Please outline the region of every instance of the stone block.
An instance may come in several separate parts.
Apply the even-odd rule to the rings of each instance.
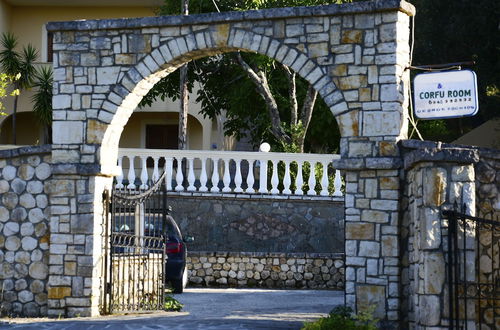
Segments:
[[[382,256],[384,257],[389,256],[396,257],[399,255],[398,250],[399,252],[398,237],[396,236],[384,236],[383,235],[381,245],[382,243]]]
[[[399,136],[401,129],[401,114],[396,111],[389,112],[374,111],[368,111],[363,114],[363,122],[367,124],[363,124],[363,135],[368,137],[385,136]]]
[[[71,296],[71,287],[49,287],[48,292],[48,299],[62,299],[66,297]]]
[[[119,70],[120,72],[120,67],[116,66],[117,67],[98,67],[96,70],[97,80],[97,84],[100,85],[111,85],[116,84],[118,78]]]
[[[357,309],[359,311],[365,311],[369,310],[371,306],[376,306],[373,316],[377,318],[384,318],[386,314],[386,302],[385,287],[377,285],[359,285],[356,287]]]
[[[83,143],[83,130],[84,126],[83,122],[79,121],[54,121],[53,124],[53,140],[55,144],[70,144]]]
[[[361,30],[345,30],[342,32],[341,41],[343,43],[361,43],[363,39],[363,31]]]
[[[359,247],[358,256],[365,257],[373,257],[377,258],[380,257],[380,243],[371,241],[362,241],[359,243]]]
[[[418,303],[419,312],[417,315],[417,323],[425,326],[439,326],[441,319],[441,308],[437,308],[437,306],[441,306],[441,303],[439,297],[435,295],[420,295],[418,299],[419,299],[419,305]]]
[[[347,222],[345,225],[345,233],[346,239],[361,240],[370,240],[374,239],[374,223],[355,223]]]
[[[445,201],[446,196],[447,180],[447,174],[445,169],[441,168],[428,168],[424,170],[423,181],[423,200],[425,206],[441,206]]]
[[[462,166],[454,166],[452,169],[451,173],[451,177],[452,181],[474,181],[475,176],[474,175],[474,167],[469,165],[464,165]]]
[[[389,215],[387,212],[371,210],[362,210],[361,215],[361,221],[377,223],[387,223],[389,219]]]

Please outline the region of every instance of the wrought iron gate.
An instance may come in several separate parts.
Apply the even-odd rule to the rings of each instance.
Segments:
[[[164,308],[165,297],[164,278],[166,260],[164,226],[167,212],[166,207],[166,193],[164,185],[164,174],[162,177],[146,191],[140,191],[114,188],[110,197],[108,191],[104,193],[106,221],[105,220],[104,237],[104,292],[101,301],[101,309],[103,313],[130,312],[160,310]]]
[[[449,220],[448,233],[448,248],[447,275],[449,295],[448,302],[450,316],[450,329],[498,329],[500,322],[500,222],[466,215],[465,210],[461,212],[453,211],[445,211],[444,216]]]

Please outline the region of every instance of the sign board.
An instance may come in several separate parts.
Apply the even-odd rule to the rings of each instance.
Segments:
[[[472,116],[476,114],[478,110],[477,85],[476,75],[473,71],[467,70],[454,71],[429,73],[418,74],[414,79],[414,107],[416,117],[420,119],[430,119],[453,118]]]

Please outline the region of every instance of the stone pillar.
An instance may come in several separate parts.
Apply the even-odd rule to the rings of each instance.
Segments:
[[[67,317],[100,315],[98,308],[100,293],[102,289],[100,279],[102,270],[100,266],[102,249],[101,242],[103,215],[102,192],[106,185],[109,189],[112,180],[106,177],[80,174],[82,169],[75,165],[54,165],[54,174],[50,186],[50,195],[49,200],[51,207],[50,230],[50,247],[48,293],[48,317]]]
[[[374,315],[386,321],[385,326],[394,325],[399,317],[399,261],[398,228],[399,190],[400,186],[399,173],[396,160],[393,169],[383,169],[372,166],[358,170],[351,168],[346,172],[345,221],[346,285],[346,304],[354,307],[357,311],[366,310],[372,306],[375,308]]]
[[[404,192],[407,204],[402,223],[402,250],[404,250],[402,266],[403,290],[404,294],[403,305],[403,313],[405,317],[401,326],[405,328],[432,329],[447,328],[449,315],[448,304],[448,288],[446,284],[446,257],[447,247],[446,240],[448,221],[443,218],[442,211],[446,209],[451,209],[455,202],[459,205],[465,204],[469,214],[474,215],[475,207],[475,184],[474,163],[478,161],[477,151],[458,149],[427,149],[421,148],[408,153],[405,157],[405,165],[406,171]],[[429,143],[405,141],[404,145],[415,147],[429,146]],[[473,263],[469,268],[474,269]]]

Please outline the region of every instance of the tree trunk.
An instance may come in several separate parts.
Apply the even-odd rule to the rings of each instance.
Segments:
[[[14,98],[13,110],[12,119],[12,124],[13,144],[16,145],[17,143],[17,125],[16,120],[18,101],[18,96],[17,94]]]
[[[179,122],[178,147],[179,150],[187,150],[187,128],[188,106],[189,98],[187,84],[187,75],[188,65],[186,64],[180,68],[180,99]],[[188,15],[188,8],[189,0],[183,0],[182,5],[182,15]]]
[[[250,79],[253,81],[256,86],[257,91],[264,101],[268,110],[272,122],[271,129],[271,133],[280,141],[287,144],[291,143],[292,141],[289,135],[288,136],[281,126],[281,122],[279,114],[278,106],[274,97],[271,92],[265,73],[261,71],[257,73],[245,62],[240,53],[237,53],[237,60],[240,65],[245,71]]]
[[[296,138],[296,142],[300,149],[300,152],[303,153],[304,151],[304,145],[305,139],[307,132],[312,116],[313,111],[317,97],[317,92],[312,85],[309,85],[305,100],[302,107],[301,116],[301,120],[303,129],[300,135]]]

